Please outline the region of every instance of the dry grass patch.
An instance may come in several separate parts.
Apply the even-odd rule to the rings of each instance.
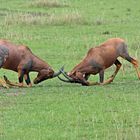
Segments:
[[[30,24],[29,25],[33,24],[34,25],[39,24],[43,24],[45,20],[43,15],[39,14],[24,13],[17,13],[15,14],[11,13],[7,13],[5,17],[4,23],[6,24],[4,25],[19,24],[28,24],[26,25]]]
[[[68,4],[64,1],[61,1],[61,2],[57,0],[37,0],[35,1],[30,3],[30,6],[39,7],[51,7],[49,8],[56,7],[57,8],[62,7],[66,7],[70,5]]]
[[[67,25],[80,24],[78,25],[88,24],[85,19],[80,13],[76,11],[72,12],[69,12],[65,11],[65,13],[57,15],[55,14],[41,14],[35,13],[37,14],[29,13],[21,13],[23,12],[15,13],[7,13],[5,17],[4,24],[5,25],[9,26],[10,25],[15,25],[19,24],[28,25]]]
[[[50,15],[47,20],[47,24],[50,25],[64,25],[79,24],[85,24],[85,20],[80,13],[77,12],[69,13],[66,12],[65,14],[56,15],[54,14]]]

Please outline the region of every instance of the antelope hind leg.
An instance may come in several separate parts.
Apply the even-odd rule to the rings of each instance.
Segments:
[[[102,83],[99,84],[102,85],[108,84],[112,82],[113,82],[114,79],[120,69],[121,65],[122,65],[118,59],[117,59],[114,64],[116,65],[116,69],[112,76],[108,79]]]

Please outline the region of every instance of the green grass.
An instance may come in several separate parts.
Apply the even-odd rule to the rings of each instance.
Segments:
[[[30,88],[15,88],[5,89],[0,86],[0,139],[5,140],[75,140],[140,140],[140,82],[137,78],[135,70],[131,64],[120,58],[124,68],[120,70],[113,83],[105,86],[100,86],[84,87],[80,85],[63,83],[56,78],[54,79],[43,82]],[[26,0],[1,0],[0,9],[0,38],[4,38],[18,44],[24,44],[29,46],[35,54],[46,61],[57,71],[64,63],[66,71],[70,71],[85,55],[88,49],[101,43],[109,38],[116,37],[124,38],[127,42],[130,55],[140,60],[140,19],[139,0],[133,1],[121,0],[123,1],[108,0],[110,1],[102,0],[89,0],[85,2],[85,0],[37,0],[34,2]],[[17,73],[12,72],[7,70],[1,69],[0,76],[1,77],[5,74],[11,81],[17,81]],[[105,78],[109,77],[113,72],[115,68],[114,66],[105,72]],[[98,75],[90,77],[90,81],[98,81]],[[35,78],[37,73],[31,73],[31,80]]]

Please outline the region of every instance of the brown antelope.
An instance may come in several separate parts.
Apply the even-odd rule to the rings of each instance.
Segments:
[[[0,68],[8,69],[13,71],[18,72],[18,76],[19,84],[15,84],[9,81],[6,77],[6,76],[4,77],[7,84],[15,86],[23,87],[23,77],[25,80],[27,85],[30,86],[31,86],[31,80],[30,82],[29,72],[33,71],[38,73],[37,77],[34,80],[34,84],[37,84],[47,79],[56,77],[57,76],[62,72],[59,71],[58,73],[54,73],[53,69],[49,66],[49,64],[42,60],[38,57],[34,55],[28,47],[21,45],[16,45],[8,41],[4,40],[0,40]],[[2,79],[0,81],[2,85],[7,87]],[[63,69],[62,67],[61,70]]]
[[[107,84],[112,82],[113,81],[121,66],[122,65],[118,59],[117,59],[119,56],[125,59],[134,65],[135,68],[139,79],[140,79],[140,73],[138,69],[138,61],[128,55],[127,46],[123,39],[117,38],[113,38],[108,40],[102,44],[94,48],[89,49],[89,50],[85,58],[77,65],[73,68],[73,70],[68,73],[67,73],[62,70],[61,69],[62,74],[69,80],[62,79],[62,78],[58,76],[59,79],[65,82],[78,83],[88,86],[91,85],[97,85],[95,84],[102,85]],[[112,76],[108,79],[109,80],[104,81],[104,73],[105,69],[106,69],[113,65],[114,64],[116,65],[116,69]],[[91,83],[87,81],[90,75],[97,75],[95,74],[99,73],[100,82]]]

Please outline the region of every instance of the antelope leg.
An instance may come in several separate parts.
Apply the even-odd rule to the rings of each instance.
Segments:
[[[20,82],[18,85],[18,83],[14,83],[9,80],[8,79],[4,74],[4,77],[5,83],[11,86],[22,87],[29,87],[27,86],[22,84],[21,86]]]
[[[9,87],[6,82],[2,79],[0,79],[0,84],[4,87],[8,89]]]

